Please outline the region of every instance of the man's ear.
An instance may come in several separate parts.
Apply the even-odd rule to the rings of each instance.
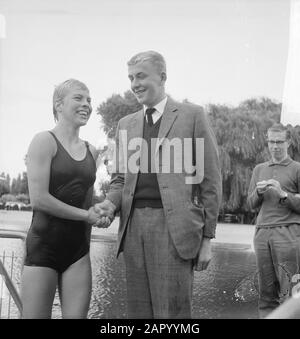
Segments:
[[[167,78],[167,76],[165,72],[162,72],[161,75],[161,80],[164,84],[166,82]]]

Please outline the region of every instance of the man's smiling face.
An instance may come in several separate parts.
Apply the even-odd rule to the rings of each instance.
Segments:
[[[164,87],[165,81],[165,73],[159,73],[156,66],[151,63],[151,62],[146,60],[133,65],[128,66],[128,76],[130,80],[131,84],[131,88],[137,99],[140,103],[148,107],[153,107],[162,100],[165,96],[165,91]]]

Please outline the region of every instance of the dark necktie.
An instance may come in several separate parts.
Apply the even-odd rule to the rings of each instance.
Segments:
[[[147,121],[149,126],[153,126],[153,121],[152,114],[157,110],[154,108],[147,108],[146,111]]]

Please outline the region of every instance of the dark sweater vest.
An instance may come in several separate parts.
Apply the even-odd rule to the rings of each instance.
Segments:
[[[143,138],[146,142],[148,146],[148,173],[139,172],[137,182],[134,198],[134,207],[139,208],[147,207],[158,208],[163,208],[156,173],[151,173],[151,138],[157,138],[161,121],[161,117],[153,126],[149,126],[145,118],[144,119],[144,125]]]

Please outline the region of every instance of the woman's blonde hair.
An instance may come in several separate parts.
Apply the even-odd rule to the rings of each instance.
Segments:
[[[82,82],[78,80],[74,79],[69,79],[56,86],[54,91],[53,98],[53,110],[54,120],[57,121],[58,119],[56,108],[56,103],[61,102],[68,93],[70,89],[75,87],[84,90],[88,90],[87,86]]]

